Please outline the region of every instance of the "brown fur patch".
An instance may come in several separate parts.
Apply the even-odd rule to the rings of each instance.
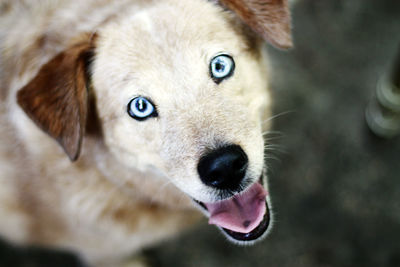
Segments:
[[[60,143],[71,160],[76,160],[79,154],[86,122],[87,106],[87,90],[86,85],[88,77],[86,69],[88,60],[91,56],[92,50],[92,45],[88,42],[76,45],[57,55],[40,69],[37,75],[24,87],[18,93],[18,103],[28,115],[37,125]]]
[[[291,27],[289,11],[287,0],[220,0],[221,3],[229,9],[235,12],[241,20],[249,26],[253,30],[275,46],[284,49],[292,47],[291,32]]]
[[[10,11],[11,9],[11,3],[7,1],[6,1],[2,3],[0,3],[0,15],[4,15]]]

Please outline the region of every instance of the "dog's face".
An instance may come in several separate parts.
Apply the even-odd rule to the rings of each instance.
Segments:
[[[211,151],[230,145],[239,145],[248,157],[247,174],[240,189],[259,178],[263,167],[263,140],[261,134],[261,109],[267,104],[266,74],[258,47],[248,47],[248,40],[230,21],[230,14],[224,14],[212,5],[194,2],[199,5],[190,10],[183,10],[188,4],[178,4],[172,7],[162,5],[109,25],[98,32],[98,37],[92,77],[97,103],[97,110],[102,123],[106,144],[117,158],[128,166],[143,168],[147,165],[152,165],[163,171],[180,189],[199,201],[213,201],[222,199],[218,191],[204,183],[199,177],[197,168],[201,157]],[[215,69],[218,64],[225,68],[222,72]],[[202,19],[205,13],[210,15],[207,20]]]
[[[242,25],[237,22],[234,16],[217,5],[203,0],[183,1],[172,0],[159,3],[134,14],[122,14],[120,18],[106,25],[97,31],[95,41],[89,45],[91,53],[84,45],[75,45],[70,55],[57,60],[57,65],[69,58],[73,62],[85,61],[74,65],[74,73],[87,73],[87,57],[91,57],[90,69],[91,75],[82,74],[87,78],[74,78],[75,95],[87,98],[84,91],[79,89],[90,75],[91,88],[96,98],[96,108],[101,126],[104,142],[111,155],[128,168],[144,169],[150,166],[159,170],[177,187],[196,201],[210,216],[210,222],[221,227],[230,238],[239,241],[251,241],[260,238],[267,229],[270,217],[266,200],[267,191],[261,186],[264,167],[264,147],[262,135],[262,118],[269,105],[265,60],[259,41]],[[66,139],[62,130],[51,130],[59,125],[43,126],[43,116],[34,115],[38,105],[33,103],[37,93],[32,94],[30,84],[19,93],[19,103],[38,124],[58,140],[73,160],[78,156],[86,116],[84,102],[81,97],[74,103],[78,113],[71,111],[79,127]],[[239,1],[222,1],[229,7]],[[71,129],[73,122],[68,121],[63,123]],[[32,83],[37,86],[38,81]]]

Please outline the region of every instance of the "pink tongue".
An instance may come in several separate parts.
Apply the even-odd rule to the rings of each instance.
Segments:
[[[235,232],[248,233],[255,229],[260,224],[263,219],[266,209],[265,199],[268,193],[260,183],[256,183],[243,193],[238,195],[237,195],[230,199],[212,203],[204,203],[210,213],[209,224],[213,224],[230,230]]]

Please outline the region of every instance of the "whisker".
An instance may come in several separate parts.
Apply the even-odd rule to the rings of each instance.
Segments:
[[[279,144],[265,143],[264,145],[264,149],[271,150],[275,149],[280,150],[284,150],[284,146]]]
[[[273,149],[275,150],[265,150],[265,154],[268,155],[268,156],[273,154],[274,153],[277,155],[282,154],[286,154],[288,153],[284,150],[279,150]],[[278,153],[275,153],[276,152]]]
[[[280,148],[283,146],[279,144],[267,143],[263,146],[267,148],[273,147],[271,148]]]
[[[280,137],[284,135],[282,132],[278,131],[266,130],[268,131],[263,132],[262,134],[263,136],[268,135],[276,135]]]
[[[285,111],[272,116],[262,122],[262,124],[264,124],[272,120],[277,118],[288,114],[293,113],[296,111],[294,110],[287,110],[289,111]]]
[[[265,162],[268,161],[273,160],[278,162],[281,163],[282,161],[281,159],[277,157],[272,155],[267,155],[269,156],[264,156],[264,160]]]
[[[279,157],[279,154],[288,154],[285,148],[281,145],[277,144],[265,144],[264,149],[264,162],[266,162],[272,160],[279,162],[281,162],[281,160]],[[274,155],[277,154],[278,154],[278,155]]]
[[[267,143],[264,145],[264,149],[267,150],[274,150],[279,151],[286,152],[286,151],[283,145],[277,144]]]
[[[278,140],[284,138],[282,136],[278,136],[276,137],[272,137],[264,138],[264,141],[269,142],[269,141]]]

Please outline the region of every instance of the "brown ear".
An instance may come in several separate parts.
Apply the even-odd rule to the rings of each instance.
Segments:
[[[72,161],[78,158],[85,127],[87,114],[87,83],[88,73],[86,68],[92,54],[93,48],[90,42],[85,42],[73,46],[57,55],[42,67],[34,78],[18,92],[17,99],[18,103],[31,119],[44,131],[59,142]]]
[[[286,49],[292,47],[290,13],[288,6],[287,0],[219,0],[223,5],[237,14],[239,18],[253,30],[273,45],[279,48]]]

